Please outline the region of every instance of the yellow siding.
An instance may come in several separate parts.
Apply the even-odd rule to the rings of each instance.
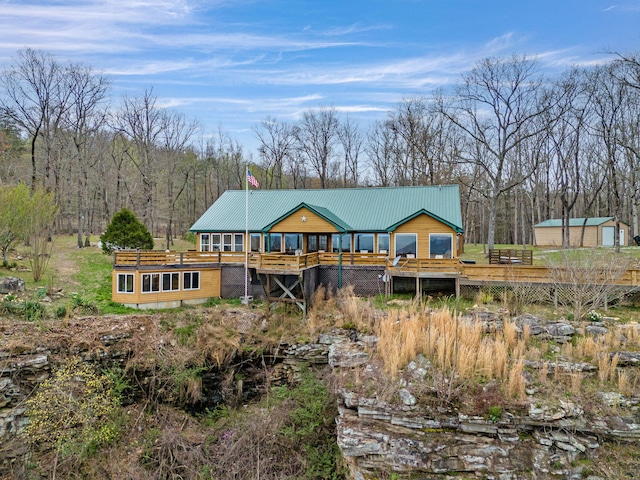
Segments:
[[[562,246],[562,227],[537,227],[535,231],[536,246]],[[615,227],[615,221],[609,221],[597,226],[586,226],[584,232],[584,238],[582,246],[587,247],[593,247],[602,246],[602,227]],[[569,231],[570,241],[570,246],[577,247],[581,246],[582,230],[582,226],[572,226]],[[627,240],[629,228],[626,224],[621,223],[620,227],[623,232],[623,238],[621,238],[621,245],[627,245]]]
[[[165,302],[199,299],[215,297],[220,297],[220,268],[213,269],[185,268],[186,269],[156,270],[146,270],[142,271],[124,270],[112,270],[112,300],[117,303],[134,304]],[[175,291],[161,292],[142,293],[142,273],[146,274],[155,273],[180,273],[180,289]],[[134,293],[120,293],[116,290],[118,289],[117,278],[118,274],[133,274],[134,278]],[[191,290],[182,290],[183,272],[192,272],[196,271],[200,273],[200,288]]]
[[[270,231],[272,233],[334,233],[338,231],[332,224],[328,222],[318,215],[308,209],[303,207],[273,226]],[[304,216],[306,221],[301,221]]]
[[[429,234],[433,233],[448,234],[452,234],[452,255],[455,259],[458,255],[456,249],[457,243],[456,239],[457,233],[450,227],[425,214],[421,214],[413,219],[399,226],[391,235],[391,252],[395,252],[395,241],[394,234],[399,233],[417,233],[417,245],[418,249],[417,254],[417,258],[429,258]]]

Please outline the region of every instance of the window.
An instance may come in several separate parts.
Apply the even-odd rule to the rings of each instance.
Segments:
[[[211,237],[211,251],[218,252],[221,250],[221,235],[219,234],[212,234]]]
[[[342,235],[332,234],[332,252],[340,252],[338,251],[346,252],[351,252],[351,235],[347,234],[340,236]],[[341,237],[341,245],[339,242]]]
[[[224,234],[222,235],[223,239],[223,247],[222,251],[227,252],[233,251],[232,250],[232,234],[228,233],[230,234]]]
[[[207,233],[201,233],[200,236],[200,251],[205,252],[211,251],[210,250],[210,235]]]
[[[318,250],[324,252],[328,251],[328,235],[319,235],[318,240]]]
[[[310,252],[317,252],[318,250],[318,239],[317,235],[309,235],[307,239],[307,251]]]
[[[395,235],[395,248],[396,256],[402,256],[410,258],[415,258],[417,253],[417,234],[403,234],[399,233]]]
[[[430,258],[452,258],[452,234],[430,234],[429,239],[429,244]]]
[[[387,232],[383,234],[378,234],[378,253],[387,254],[389,254],[390,244],[390,236]]]
[[[243,243],[244,235],[242,234],[234,234],[234,251],[237,252],[243,252],[244,250],[244,241]]]
[[[179,290],[179,273],[162,273],[162,291],[174,291]]]
[[[282,250],[282,235],[280,234],[270,234],[270,240],[269,251],[272,252],[281,252]]]
[[[324,234],[320,235],[309,235],[307,238],[307,252],[326,252],[328,247],[328,235]]]
[[[251,233],[250,236],[250,250],[253,252],[258,252],[260,251],[261,239],[261,235],[258,233]]]
[[[285,244],[285,253],[293,253],[297,250],[302,250],[302,234],[284,234]]]
[[[200,288],[200,272],[194,271],[196,272],[184,272],[183,277],[183,290],[192,290]]]
[[[355,234],[354,243],[354,247],[356,252],[369,253],[373,252],[374,240],[374,234]]]
[[[152,274],[142,274],[142,293],[159,292],[160,290],[160,273],[154,273]]]
[[[134,274],[118,274],[117,285],[117,289],[118,293],[134,293],[134,288],[133,286],[134,282]]]

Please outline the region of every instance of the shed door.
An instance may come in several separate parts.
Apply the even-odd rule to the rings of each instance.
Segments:
[[[614,246],[614,237],[615,227],[611,226],[605,226],[607,227],[602,227],[602,246]]]

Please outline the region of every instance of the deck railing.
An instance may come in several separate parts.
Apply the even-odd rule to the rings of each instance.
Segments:
[[[248,267],[266,271],[297,272],[317,265],[370,266],[383,267],[393,275],[458,276],[474,282],[538,283],[542,284],[571,282],[562,278],[562,272],[554,272],[546,266],[540,265],[505,264],[464,264],[458,259],[420,259],[403,257],[395,261],[384,254],[373,253],[329,252],[318,252],[296,255],[250,252]],[[195,252],[131,251],[114,252],[114,267],[148,268],[170,266],[193,266],[205,264],[243,264],[245,260],[245,252]],[[613,283],[628,286],[640,286],[640,268],[631,268],[616,277]],[[610,282],[609,276],[604,270],[601,275],[594,271],[590,279],[591,283]]]
[[[300,270],[321,264],[330,265],[360,265],[385,266],[388,262],[388,257],[384,254],[373,253],[329,252],[317,252],[295,255],[276,253],[263,253],[251,252],[249,255],[248,264],[251,268],[280,270],[287,269]],[[245,263],[245,252],[173,252],[121,250],[114,253],[114,263],[115,267],[122,266],[150,267],[150,266],[204,264],[209,263]]]

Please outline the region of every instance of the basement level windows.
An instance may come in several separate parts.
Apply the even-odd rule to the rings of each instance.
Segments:
[[[141,274],[141,293],[178,292],[181,288],[181,283],[180,279],[182,275],[182,290],[193,290],[200,289],[200,281],[201,275],[199,271],[190,271],[186,272],[169,272],[164,272]],[[118,293],[134,293],[134,274],[118,274]]]
[[[200,273],[196,271],[192,272],[183,272],[183,290],[194,290],[200,288]]]
[[[179,290],[180,283],[179,281],[180,277],[178,272],[174,272],[170,273],[162,273],[162,291],[175,291]]]
[[[134,274],[118,274],[117,283],[118,293],[134,293]]]
[[[153,273],[151,274],[142,274],[142,292],[147,293],[160,292],[160,273]]]

